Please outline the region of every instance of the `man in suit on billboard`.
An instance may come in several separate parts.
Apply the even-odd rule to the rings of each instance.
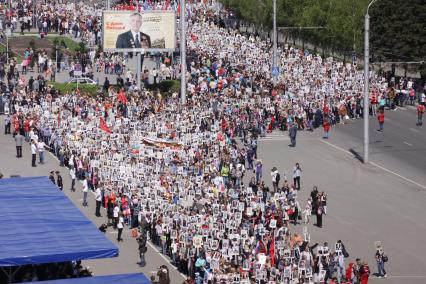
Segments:
[[[134,13],[130,15],[130,30],[118,35],[116,43],[116,48],[143,48],[148,49],[146,48],[151,48],[151,43],[150,36],[144,33],[140,32],[140,29],[142,25],[142,16],[138,13]]]

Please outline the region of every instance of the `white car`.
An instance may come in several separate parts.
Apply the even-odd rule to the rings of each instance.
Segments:
[[[73,78],[68,81],[68,85],[69,83],[73,83],[86,84],[91,85],[97,85],[96,81],[93,80],[89,78],[85,78],[83,77],[81,78]]]

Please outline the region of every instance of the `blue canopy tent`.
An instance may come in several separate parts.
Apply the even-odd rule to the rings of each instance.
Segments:
[[[23,178],[0,179],[0,220],[2,220],[0,227],[0,266],[4,271],[7,267],[58,262],[114,257],[118,256],[118,248],[101,233],[91,221],[87,219],[61,191],[46,177],[27,177]]]
[[[67,279],[47,281],[31,282],[21,283],[23,284],[30,283],[35,284],[39,283],[40,284],[151,284],[151,280],[147,279],[145,275],[141,273],[136,273],[134,274],[125,274],[105,276],[88,277],[82,278]]]

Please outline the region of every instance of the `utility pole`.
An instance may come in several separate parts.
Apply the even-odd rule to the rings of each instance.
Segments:
[[[186,37],[185,16],[185,0],[180,0],[180,22],[181,26],[180,39],[180,47],[181,69],[181,102],[184,106],[186,103]]]
[[[273,50],[272,71],[277,68],[278,68],[277,59],[277,35],[276,16],[276,0],[273,0]],[[273,80],[273,85],[276,86],[277,84],[278,74],[274,74],[274,72],[272,72]]]
[[[56,58],[55,63],[55,73],[58,73],[59,68],[58,67],[58,47],[56,43],[55,48],[55,60]]]
[[[372,0],[369,4],[366,13],[365,18],[364,49],[364,99],[363,114],[364,124],[363,159],[363,163],[369,163],[369,99],[370,101],[369,94],[369,43],[370,21],[369,10],[370,6],[378,0]]]
[[[137,86],[138,90],[141,90],[141,71],[142,65],[141,67],[142,63],[141,65],[142,57],[141,52],[137,52]]]
[[[6,53],[7,65],[9,65],[9,38],[11,35],[11,29],[10,27],[6,27]]]

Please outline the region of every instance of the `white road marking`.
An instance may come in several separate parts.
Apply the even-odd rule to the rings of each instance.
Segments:
[[[418,130],[413,128],[410,128],[408,129],[414,132],[420,132]]]
[[[396,275],[394,276],[387,276],[387,278],[426,278],[426,275]]]
[[[353,154],[349,151],[340,147],[329,142],[322,139],[317,139],[320,141],[336,149],[346,153],[352,156]]]
[[[150,243],[152,242],[147,242],[148,245],[160,255],[160,257],[161,257],[171,266],[186,280],[187,278],[187,276],[182,273],[180,273],[177,269],[177,267],[176,267],[171,263],[169,259],[164,256],[153,244]]]
[[[263,138],[258,141],[264,142],[262,141],[288,141],[291,139],[287,137],[288,138],[284,137],[265,137],[267,138]]]
[[[416,182],[399,174],[384,167],[374,162],[370,161],[369,164],[381,169],[384,171],[394,175],[400,178],[421,188],[424,190],[426,190],[426,186]],[[353,154],[347,150],[346,150],[327,141],[325,141],[321,139],[318,140],[321,141],[326,144],[338,150],[346,153],[352,156],[353,156]]]
[[[414,146],[412,144],[405,141],[403,143],[411,147]]]

